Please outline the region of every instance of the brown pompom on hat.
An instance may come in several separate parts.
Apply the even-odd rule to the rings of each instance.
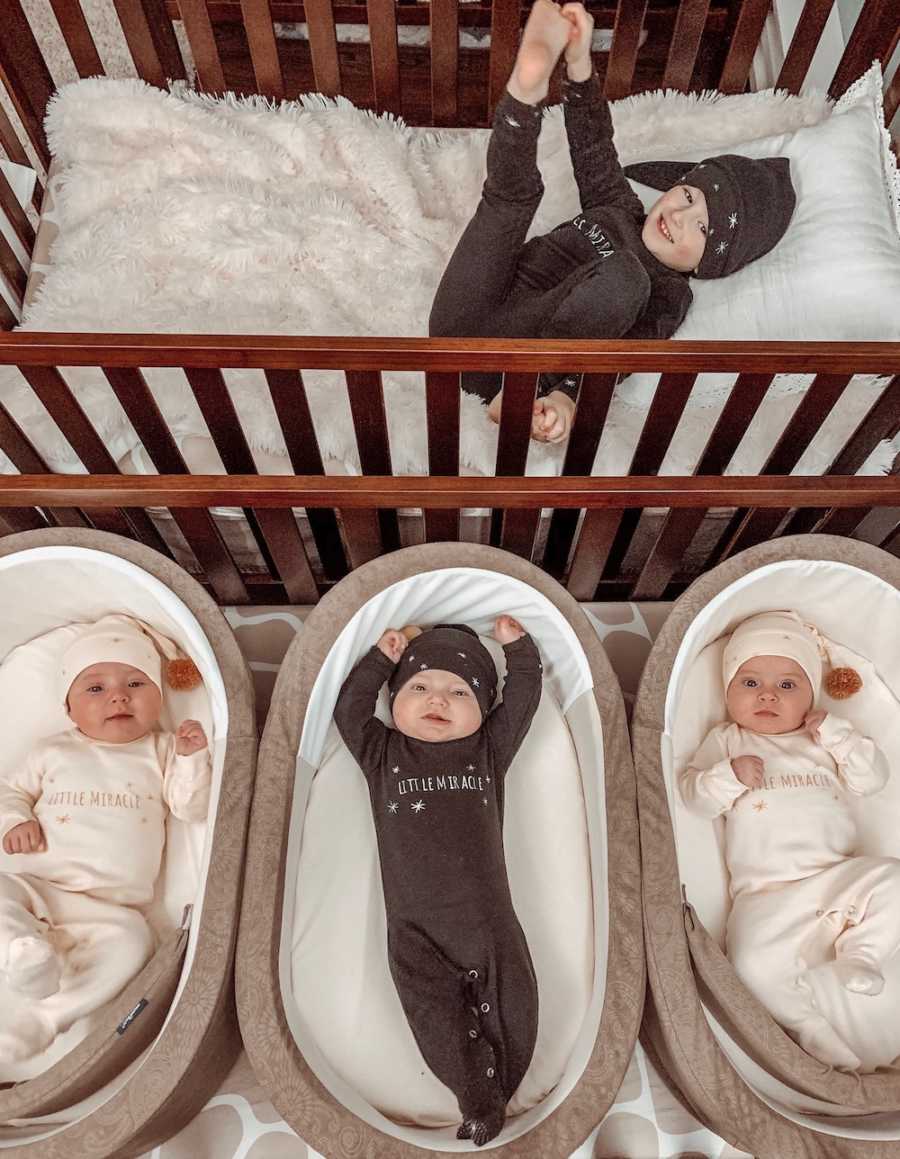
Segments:
[[[163,691],[164,685],[175,690],[189,691],[202,684],[202,678],[193,660],[181,654],[177,645],[170,639],[143,622],[126,615],[117,613],[105,616],[92,624],[84,625],[62,656],[60,675],[64,702],[73,682],[82,671],[95,664],[115,662],[128,665],[143,672]]]
[[[470,686],[481,710],[482,718],[486,717],[492,706],[497,692],[497,674],[493,659],[474,631],[466,625],[438,625],[415,636],[407,647],[388,682],[391,705],[396,694],[417,672],[428,669],[437,669],[454,673]]]
[[[655,189],[666,191],[681,183],[703,190],[708,210],[708,231],[705,250],[693,276],[709,279],[727,276],[769,252],[786,232],[796,203],[796,196],[790,176],[789,160],[785,157],[752,159],[738,155],[726,154],[708,158],[696,165],[689,162],[663,161],[641,163],[625,166],[625,176]]]

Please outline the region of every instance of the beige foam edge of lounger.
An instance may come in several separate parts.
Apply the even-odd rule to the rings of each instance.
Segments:
[[[0,557],[37,548],[75,547],[114,555],[149,573],[185,605],[197,621],[213,653],[227,696],[228,732],[219,796],[202,904],[194,908],[190,969],[181,977],[188,931],[177,930],[108,1010],[118,1021],[98,1032],[99,1051],[91,1065],[77,1048],[40,1077],[0,1093],[0,1106],[4,1111],[14,1098],[31,1099],[27,1089],[36,1081],[40,1111],[70,1104],[94,1084],[116,1082],[130,1055],[134,1069],[108,1097],[96,1093],[78,1119],[68,1124],[46,1123],[46,1134],[37,1137],[31,1128],[19,1143],[13,1141],[15,1128],[3,1128],[3,1159],[88,1159],[143,1154],[185,1127],[218,1088],[241,1050],[233,992],[233,959],[238,926],[246,834],[253,787],[257,743],[252,679],[233,634],[219,607],[183,569],[154,550],[109,533],[74,529],[50,529],[7,536],[0,540]],[[133,1034],[147,1039],[144,1058],[139,1059]],[[176,1007],[169,1018],[172,997],[180,985]]]
[[[813,1130],[783,1116],[759,1097],[736,1071],[718,1043],[706,1015],[683,918],[693,916],[685,908],[662,759],[667,694],[673,666],[683,640],[695,618],[717,594],[751,572],[786,560],[831,561],[866,571],[900,589],[900,560],[869,544],[827,535],[803,535],[779,539],[742,552],[702,576],[677,600],[647,660],[635,703],[632,730],[641,835],[643,908],[649,992],[642,1032],[672,1085],[699,1120],[736,1146],[760,1155],[776,1155],[781,1159],[890,1159],[898,1154],[898,1139],[853,1138],[827,1130]],[[778,1033],[767,1046],[778,1054],[772,1065],[783,1073],[789,1050],[794,1082],[823,1092],[830,1085],[822,1067],[785,1036],[762,1010],[763,1024],[748,1049],[760,1061],[766,1019]],[[900,1079],[873,1075],[871,1099],[866,1091],[867,1077],[831,1072],[833,1103],[858,1086],[852,1105],[885,1106],[891,1082],[896,1083],[895,1111],[900,1115]],[[753,1018],[754,1010],[730,1011],[729,1020]]]

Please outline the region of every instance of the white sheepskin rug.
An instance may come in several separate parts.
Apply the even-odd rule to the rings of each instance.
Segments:
[[[484,176],[487,130],[427,131],[315,96],[273,107],[261,99],[210,98],[176,85],[167,93],[138,81],[94,78],[63,86],[47,110],[47,131],[55,162],[51,190],[59,232],[42,282],[21,329],[55,331],[392,336],[423,336],[440,274],[478,200]],[[825,96],[790,97],[769,92],[742,96],[647,94],[620,101],[612,109],[621,161],[684,155],[818,123],[831,111]],[[307,370],[304,374],[321,450],[331,469],[356,472],[359,464],[342,373]],[[384,374],[394,472],[427,474],[422,375]],[[260,371],[226,371],[226,381],[261,471],[289,471],[281,432]],[[150,369],[144,375],[193,470],[220,470],[198,408],[180,370]],[[594,466],[595,474],[626,474],[657,377],[642,374],[619,384]],[[153,469],[142,457],[138,439],[99,371],[70,367],[64,375],[116,459],[130,470]],[[544,232],[579,210],[559,107],[546,116],[539,157],[547,191],[531,232]],[[691,473],[726,397],[732,377],[701,377],[662,468],[668,474]],[[0,398],[55,471],[83,470],[57,428],[14,368],[0,375]],[[778,379],[728,470],[756,474],[800,399],[808,377]],[[852,384],[799,465],[801,474],[822,472],[882,389],[871,381]],[[479,399],[462,396],[461,470],[492,474],[498,434]],[[532,443],[529,472],[558,474],[564,450]],[[885,470],[895,451],[885,443],[863,470]]]

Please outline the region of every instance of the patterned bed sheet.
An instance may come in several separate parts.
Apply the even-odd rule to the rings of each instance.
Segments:
[[[643,1048],[637,1044],[622,1086],[606,1118],[570,1159],[751,1159],[702,1126],[683,1107],[654,1068]],[[197,1117],[175,1137],[146,1155],[144,1159],[327,1159],[303,1141],[284,1122],[256,1078],[246,1054],[242,1053],[229,1076]],[[629,713],[646,656],[671,607],[668,603],[596,603],[584,605],[620,681]],[[264,721],[280,662],[307,615],[309,608],[249,606],[224,610],[255,679],[258,719]]]

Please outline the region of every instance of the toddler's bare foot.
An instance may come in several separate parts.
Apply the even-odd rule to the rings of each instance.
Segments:
[[[61,972],[58,957],[52,945],[42,937],[20,937],[10,942],[6,972],[8,985],[21,994],[37,999],[42,999],[58,992]]]
[[[573,32],[573,24],[562,15],[557,5],[550,0],[535,0],[527,21],[512,74],[506,88],[515,99],[527,104],[537,104],[546,97],[551,75]]]
[[[872,996],[878,995],[884,989],[885,979],[876,966],[865,959],[848,956],[844,956],[837,959],[834,964],[834,969],[842,985],[850,992]]]

